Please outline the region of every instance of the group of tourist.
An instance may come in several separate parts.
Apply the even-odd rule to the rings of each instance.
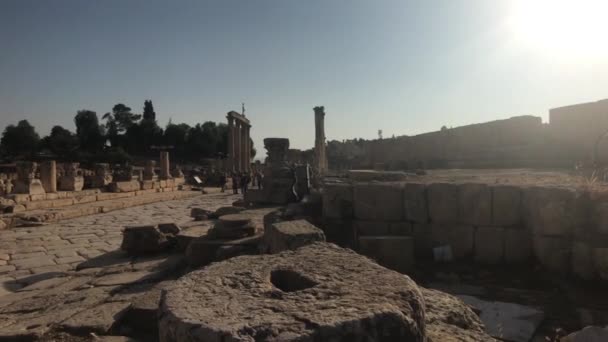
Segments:
[[[249,172],[245,172],[241,173],[233,172],[230,176],[232,183],[233,194],[238,194],[240,187],[242,195],[246,193],[251,183],[252,187],[257,185],[258,190],[262,188],[262,184],[263,176],[261,172],[257,171],[252,176]],[[221,192],[225,192],[227,185],[228,178],[227,174],[223,174],[220,178]]]

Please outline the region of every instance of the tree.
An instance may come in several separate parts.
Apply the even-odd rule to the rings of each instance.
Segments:
[[[143,120],[146,121],[155,121],[156,119],[156,114],[151,100],[145,100],[144,102],[143,115]]]
[[[106,120],[106,126],[108,134],[108,138],[113,146],[118,146],[123,145],[124,140],[122,136],[132,126],[140,120],[141,115],[131,113],[131,108],[121,103],[114,105],[111,113],[109,112],[103,115],[102,119]]]
[[[70,159],[79,146],[79,142],[77,136],[68,130],[60,126],[57,125],[52,128],[50,135],[42,139],[42,147],[47,148],[60,159]]]
[[[74,120],[76,127],[76,133],[80,146],[81,150],[91,153],[95,153],[101,151],[105,144],[104,130],[102,126],[100,126],[97,115],[94,111],[86,110],[78,110]]]
[[[8,125],[5,129],[0,140],[0,144],[5,154],[12,157],[30,157],[37,151],[39,144],[40,138],[35,129],[27,120],[20,120],[17,125]]]

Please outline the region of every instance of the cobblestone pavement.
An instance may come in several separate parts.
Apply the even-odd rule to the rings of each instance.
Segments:
[[[38,227],[28,228],[18,228],[0,231],[0,284],[34,274],[50,272],[63,272],[74,268],[78,263],[115,249],[119,248],[122,240],[122,235],[121,231],[125,226],[171,222],[182,224],[192,220],[189,215],[191,207],[198,206],[212,210],[224,206],[230,205],[241,196],[215,191],[210,191],[211,193],[186,199],[154,203],[100,214],[65,220]]]

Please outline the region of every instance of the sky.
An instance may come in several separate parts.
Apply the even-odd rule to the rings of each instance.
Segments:
[[[602,0],[581,0],[568,3],[590,3],[581,14],[565,6],[527,6],[535,0],[415,0],[241,0],[192,1],[120,0],[88,1],[76,0],[0,0],[0,129],[25,118],[45,136],[55,124],[74,130],[73,117],[79,109],[90,109],[103,116],[115,103],[124,103],[140,113],[145,99],[152,99],[160,126],[164,127],[171,118],[173,123],[226,122],[226,112],[239,109],[244,101],[254,143],[260,149],[264,137],[288,137],[293,148],[311,148],[314,144],[314,106],[324,105],[326,110],[325,127],[327,139],[376,138],[380,128],[384,136],[413,135],[439,129],[524,115],[541,116],[546,123],[550,108],[608,98],[608,49],[601,48],[607,43],[598,33],[607,33],[604,21],[593,16]]]

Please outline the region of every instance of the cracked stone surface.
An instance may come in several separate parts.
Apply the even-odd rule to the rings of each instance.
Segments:
[[[204,269],[187,274],[164,291],[160,306],[159,336],[161,341],[290,341],[348,340],[349,336],[360,340],[363,335],[374,341],[423,341],[425,334],[424,300],[416,284],[407,276],[385,269],[367,258],[345,249],[326,243],[316,243],[296,250],[273,255],[243,256],[212,264]]]
[[[203,207],[212,210],[229,205],[240,196],[217,192],[185,199],[161,202],[72,219],[65,220],[38,227],[22,228],[16,228],[9,230],[0,230],[0,284],[37,274],[52,272],[65,272],[71,270],[80,263],[86,260],[103,254],[118,249],[122,240],[122,230],[125,226],[136,225],[154,224],[172,222],[179,224],[192,221],[190,214],[190,207]]]

